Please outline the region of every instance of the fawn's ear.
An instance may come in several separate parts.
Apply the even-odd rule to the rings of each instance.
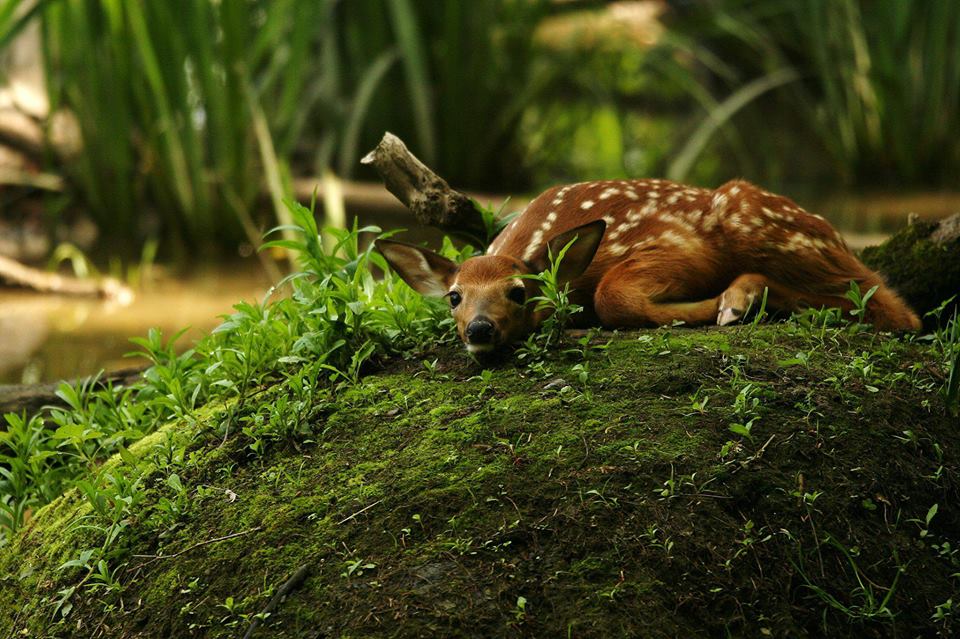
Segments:
[[[549,268],[549,259],[551,255],[555,260],[563,248],[573,241],[560,263],[558,274],[558,282],[563,283],[572,280],[583,274],[591,263],[601,243],[607,224],[602,220],[597,220],[556,235],[548,241],[546,245],[530,263],[533,272],[540,272]]]
[[[456,263],[441,256],[435,252],[406,243],[389,240],[376,240],[375,245],[377,251],[381,253],[393,270],[397,272],[406,283],[421,294],[431,296],[442,296],[447,293],[453,276],[457,269]]]

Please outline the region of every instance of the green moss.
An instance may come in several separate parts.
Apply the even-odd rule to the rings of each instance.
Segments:
[[[165,471],[151,469],[138,519],[117,540],[121,592],[79,590],[65,622],[52,625],[52,601],[81,577],[56,567],[97,539],[90,531],[70,527],[90,509],[73,492],[45,507],[0,555],[0,626],[32,636],[236,637],[299,565],[310,565],[309,578],[267,618],[257,636],[503,636],[674,636],[678,634],[799,635],[929,634],[948,627],[931,620],[935,607],[956,591],[956,562],[933,546],[958,545],[960,434],[933,394],[926,351],[907,343],[832,332],[826,341],[794,334],[790,325],[731,330],[678,330],[625,334],[588,360],[589,379],[579,381],[570,362],[552,361],[547,378],[504,363],[494,367],[489,386],[474,378],[479,371],[459,352],[440,352],[449,373],[416,376],[402,362],[333,397],[318,397],[307,437],[268,440],[263,454],[254,454],[249,436],[236,429],[225,443],[212,427],[224,414],[211,409],[195,424],[170,426],[193,453],[176,471],[190,491],[184,512],[158,528],[149,517],[162,497],[172,497]],[[865,614],[862,580],[882,599],[900,567],[903,571],[889,605],[896,617]],[[751,438],[735,437],[726,427],[743,416],[736,397],[757,397]],[[277,399],[268,391],[245,408],[253,415]],[[817,595],[817,587],[857,613],[846,615]],[[130,449],[144,458],[166,435]],[[808,353],[807,365],[780,366],[799,352]],[[929,526],[921,524],[934,503],[939,509]]]
[[[960,238],[941,244],[937,244],[928,239],[937,226],[932,222],[917,222],[910,225],[881,245],[864,249],[862,256],[864,263],[883,274],[889,284],[899,292],[910,305],[922,315],[939,306],[943,301],[960,292]],[[949,317],[956,302],[944,316]]]

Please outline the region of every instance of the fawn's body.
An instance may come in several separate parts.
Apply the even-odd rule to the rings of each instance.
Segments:
[[[587,239],[572,248],[571,277],[572,299],[586,308],[593,321],[609,327],[635,327],[668,324],[678,319],[690,325],[735,322],[767,287],[769,308],[790,311],[810,306],[852,308],[844,294],[855,280],[863,292],[879,285],[867,308],[866,319],[882,330],[915,329],[921,326],[917,317],[891,289],[852,254],[837,231],[821,217],[804,211],[788,198],[772,194],[743,181],[732,181],[714,190],[690,187],[660,179],[598,181],[552,188],[536,198],[491,244],[486,256],[469,259],[462,265],[435,270],[423,257],[414,259],[413,269],[428,265],[439,279],[435,292],[455,295],[455,308],[472,297],[476,305],[460,312],[461,336],[471,345],[467,329],[474,318],[483,317],[507,341],[543,319],[525,312],[522,330],[514,327],[520,317],[494,302],[491,282],[513,280],[511,274],[535,271],[543,266],[548,245],[555,251],[575,236]],[[383,253],[407,281],[417,280],[409,265],[397,264],[389,249]],[[509,284],[495,295],[509,294]]]

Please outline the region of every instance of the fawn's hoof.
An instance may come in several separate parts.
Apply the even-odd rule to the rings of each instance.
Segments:
[[[725,326],[738,321],[743,317],[744,313],[743,309],[728,307],[727,308],[721,307],[717,317],[717,324],[721,326]]]

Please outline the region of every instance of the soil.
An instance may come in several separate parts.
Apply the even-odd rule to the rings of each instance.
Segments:
[[[960,431],[936,392],[944,372],[924,344],[866,333],[806,330],[793,323],[722,330],[665,329],[616,335],[585,356],[557,357],[536,375],[510,358],[488,363],[490,374],[458,349],[439,348],[422,362],[390,361],[356,385],[313,397],[299,421],[270,425],[288,398],[263,387],[246,402],[237,427],[225,440],[222,425],[231,407],[209,406],[187,420],[166,425],[102,467],[101,476],[146,472],[131,521],[110,544],[117,588],[81,588],[69,598],[68,614],[56,605],[84,574],[79,568],[57,568],[103,538],[91,525],[89,500],[73,490],[41,510],[0,555],[0,625],[16,637],[241,637],[290,576],[307,567],[252,634],[265,637],[460,636],[610,637],[615,636],[948,636],[954,626],[947,599],[957,605],[960,516]],[[171,466],[162,452],[182,448],[184,462]],[[747,436],[729,430],[752,419]]]

